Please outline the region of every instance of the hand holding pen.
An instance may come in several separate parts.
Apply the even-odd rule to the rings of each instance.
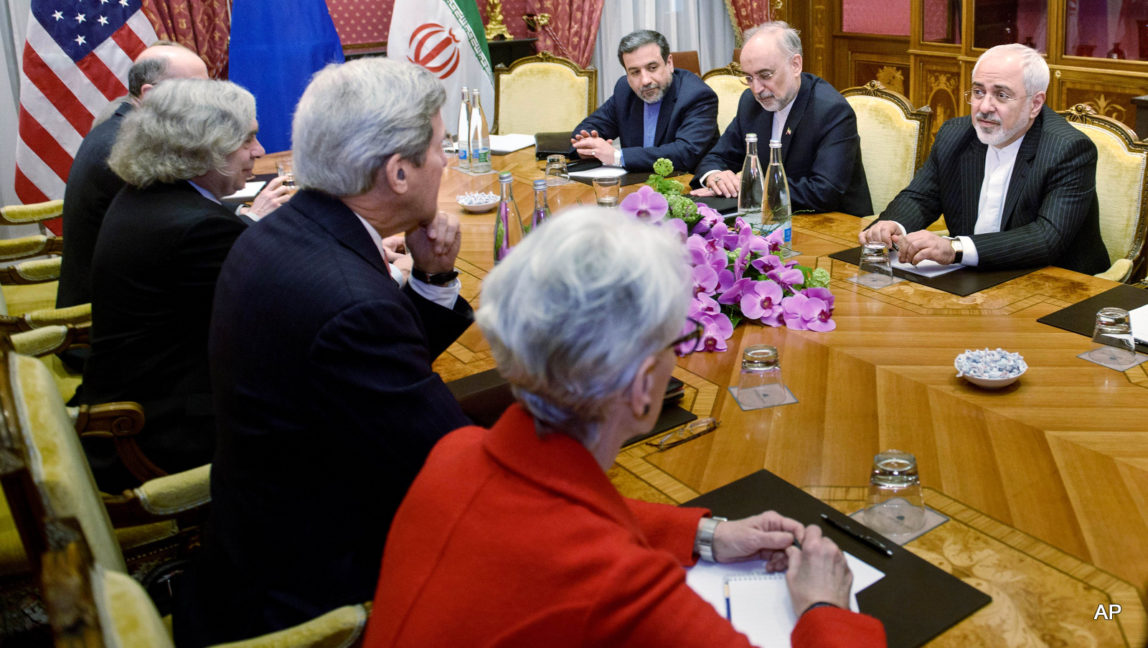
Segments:
[[[718,524],[714,532],[713,553],[717,562],[735,562],[756,559],[766,560],[766,569],[771,572],[784,571],[787,565],[786,549],[796,543],[800,543],[806,531],[801,523],[771,510],[758,515],[738,520],[725,521]]]
[[[832,540],[823,536],[818,526],[811,525],[804,530],[800,548],[796,544],[787,549],[788,563],[786,578],[795,612],[799,616],[815,603],[828,603],[843,609],[848,609],[853,576],[842,552]]]

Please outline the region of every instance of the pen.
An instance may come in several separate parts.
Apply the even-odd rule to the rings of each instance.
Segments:
[[[863,533],[857,530],[851,526],[832,517],[824,513],[821,513],[821,518],[830,525],[849,536],[889,557],[893,557],[893,551],[882,542],[871,536]]]
[[[723,585],[724,597],[725,599],[726,617],[728,621],[732,621],[731,610],[730,592],[729,583],[727,579]]]

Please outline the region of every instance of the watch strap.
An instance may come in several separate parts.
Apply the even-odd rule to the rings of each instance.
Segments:
[[[713,546],[715,531],[718,525],[722,522],[727,521],[727,518],[715,516],[714,517],[704,518],[700,520],[698,531],[696,536],[694,549],[701,559],[708,562],[715,562],[713,551]]]
[[[411,272],[411,276],[420,281],[431,285],[442,286],[449,284],[455,280],[459,274],[457,270],[453,270],[448,272],[432,273],[428,273],[417,268],[412,268]]]

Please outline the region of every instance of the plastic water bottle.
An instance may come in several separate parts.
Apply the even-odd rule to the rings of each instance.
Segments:
[[[475,173],[483,173],[491,171],[490,146],[490,138],[488,124],[482,109],[479,88],[471,89],[471,107],[469,147],[470,170]]]
[[[781,158],[781,141],[773,138],[770,142],[770,160],[765,176],[765,197],[763,213],[763,233],[769,234],[776,229],[781,229],[784,233],[784,242],[783,247],[787,250],[791,248],[792,230],[792,211],[789,186]]]
[[[520,214],[513,196],[511,186],[513,178],[510,172],[503,171],[499,174],[500,190],[500,198],[496,214],[494,242],[494,260],[497,264],[509,253],[511,249],[521,241],[524,235]]]
[[[464,170],[469,169],[468,151],[469,147],[470,115],[471,110],[469,92],[467,87],[463,86],[461,92],[461,99],[459,107],[457,129],[457,151],[459,162],[459,168]]]
[[[534,208],[532,214],[529,231],[533,231],[547,219],[551,213],[547,199],[547,181],[544,177],[543,179],[537,179],[533,181],[534,195]]]
[[[763,198],[765,189],[764,180],[757,151],[757,133],[747,133],[745,137],[746,145],[746,153],[742,168],[738,198],[738,215],[750,225],[755,233],[761,232],[763,218],[762,213]]]

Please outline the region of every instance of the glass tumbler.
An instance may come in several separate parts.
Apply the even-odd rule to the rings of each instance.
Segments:
[[[593,184],[595,192],[597,205],[604,207],[614,207],[618,205],[620,197],[620,179],[616,177],[593,178]]]
[[[567,166],[567,161],[564,155],[558,154],[548,156],[545,169],[545,174],[548,186],[555,186],[564,185],[570,182],[570,178]]]
[[[879,289],[896,282],[893,276],[889,251],[884,243],[866,243],[862,245],[857,283],[871,288]]]
[[[749,410],[775,406],[784,403],[789,396],[782,379],[778,350],[774,347],[767,345],[754,345],[746,348],[743,353],[740,376],[738,381],[736,398],[742,409]]]
[[[293,173],[292,158],[284,158],[276,162],[277,175],[283,178],[283,186],[294,191],[296,187]]]
[[[924,504],[915,455],[898,450],[887,450],[876,455],[873,460],[868,493],[868,505],[864,517],[865,524],[879,533],[894,540],[920,530],[924,525]]]
[[[1087,353],[1089,358],[1102,364],[1120,366],[1131,364],[1136,358],[1135,340],[1132,333],[1131,322],[1128,311],[1115,307],[1104,307],[1097,312],[1092,341],[1100,346]]]

